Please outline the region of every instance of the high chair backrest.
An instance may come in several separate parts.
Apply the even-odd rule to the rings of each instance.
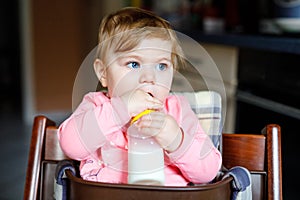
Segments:
[[[51,199],[53,195],[53,184],[56,165],[58,162],[64,159],[68,159],[68,157],[64,155],[60,147],[57,136],[57,128],[55,122],[44,116],[40,115],[35,117],[33,123],[32,132],[28,162],[26,176],[24,195],[24,199],[36,200],[37,199]]]

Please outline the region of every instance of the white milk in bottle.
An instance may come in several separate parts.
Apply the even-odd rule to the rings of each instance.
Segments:
[[[128,183],[132,184],[155,185],[164,185],[165,180],[164,167],[164,152],[162,148],[157,143],[153,137],[146,137],[141,134],[133,122],[132,125],[128,128],[127,132],[128,140]]]

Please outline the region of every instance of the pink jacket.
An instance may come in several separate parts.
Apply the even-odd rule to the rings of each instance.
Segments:
[[[127,140],[125,136],[130,118],[121,100],[117,98],[108,98],[105,93],[99,92],[91,92],[86,95],[81,103],[72,115],[59,126],[58,136],[61,147],[67,156],[73,159],[81,161],[80,172],[82,178],[88,180],[115,183],[127,183]],[[174,96],[170,95],[165,102],[165,107],[164,111],[174,117],[184,132],[184,138],[182,144],[175,152],[169,153],[165,152],[165,185],[183,186],[190,182],[197,183],[205,183],[210,181],[215,177],[221,166],[222,159],[219,151],[213,145],[209,137],[203,131],[196,116],[191,109],[189,103],[184,97]]]

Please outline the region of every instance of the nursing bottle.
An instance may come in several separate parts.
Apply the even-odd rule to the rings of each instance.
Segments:
[[[148,114],[154,110],[145,110],[134,118],[133,119],[130,126],[127,131],[128,139],[128,183],[132,184],[153,185],[164,185],[165,178],[164,171],[164,154],[163,150],[155,140],[153,137],[146,137],[141,134],[137,128],[134,123],[141,117],[146,114]]]

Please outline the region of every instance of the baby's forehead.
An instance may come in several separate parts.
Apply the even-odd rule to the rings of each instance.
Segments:
[[[119,54],[141,53],[148,52],[158,52],[164,54],[168,54],[175,53],[171,51],[174,49],[173,46],[172,42],[170,40],[166,40],[159,38],[147,38],[142,40],[141,40],[137,43],[124,50],[120,50],[116,49],[112,52]]]
[[[118,61],[123,62],[121,61],[128,62],[138,62],[141,64],[150,64],[164,62],[171,62],[172,59],[171,52],[163,49],[155,49],[149,48],[147,49],[137,49],[127,52],[121,52],[113,54],[109,57],[110,62],[108,63],[114,63],[112,62]]]
[[[172,45],[173,47],[172,41],[159,38],[148,38],[150,39],[145,39],[141,40],[139,44],[137,45],[136,49],[138,50],[147,49],[151,49],[161,51],[161,50],[168,51],[172,51]]]

